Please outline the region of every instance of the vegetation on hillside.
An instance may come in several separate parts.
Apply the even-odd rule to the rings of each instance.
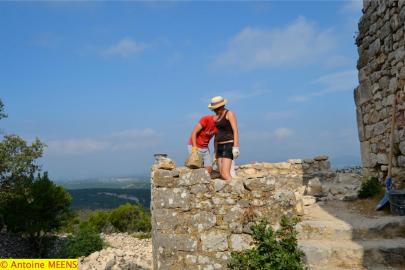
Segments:
[[[257,270],[261,269],[272,270],[272,269],[277,270],[283,269],[296,270],[306,269],[303,262],[303,252],[298,249],[297,238],[297,233],[294,226],[295,226],[298,220],[294,219],[290,219],[284,216],[281,220],[279,229],[275,231],[272,228],[266,221],[262,221],[256,224],[251,227],[254,247],[250,249],[239,252],[232,252],[228,267],[234,270]]]
[[[147,210],[150,205],[150,189],[129,189],[107,188],[92,188],[90,189],[80,189],[68,190],[73,199],[71,205],[71,209],[110,209],[118,207],[123,204],[128,203],[138,203],[143,205]]]
[[[63,258],[77,258],[83,256],[87,256],[94,252],[103,249],[104,244],[98,232],[94,230],[91,226],[86,226],[82,225],[76,232],[68,236],[68,238],[62,249],[61,256]]]
[[[150,213],[146,211],[143,205],[126,203],[114,209],[108,210],[96,210],[87,214],[87,217],[80,219],[72,219],[72,224],[69,224],[65,229],[65,231],[74,231],[78,228],[83,227],[88,227],[97,232],[102,232],[106,233],[117,232],[140,233],[149,233],[151,229],[151,218]]]

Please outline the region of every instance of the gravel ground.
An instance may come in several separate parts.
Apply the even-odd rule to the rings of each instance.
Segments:
[[[101,236],[107,244],[107,247],[100,251],[93,253],[87,257],[83,257],[79,259],[79,269],[86,270],[108,270],[106,269],[117,270],[121,269],[129,270],[148,269],[152,269],[152,248],[151,239],[138,239],[126,233],[115,233],[113,234],[101,234]]]

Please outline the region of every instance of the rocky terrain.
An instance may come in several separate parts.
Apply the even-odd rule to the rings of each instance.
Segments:
[[[152,268],[152,247],[150,239],[138,239],[126,233],[118,233],[114,234],[100,234],[108,246],[100,251],[95,252],[88,256],[79,258],[79,269],[84,270],[116,270],[120,269],[125,270],[144,270]]]

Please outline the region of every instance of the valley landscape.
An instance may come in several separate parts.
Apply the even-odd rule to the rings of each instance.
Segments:
[[[145,177],[113,177],[109,178],[96,178],[80,180],[62,181],[58,181],[57,183],[65,188],[72,197],[71,209],[82,210],[86,209],[90,210],[105,209],[110,209],[115,208],[125,203],[140,204],[148,210],[150,206],[150,181]]]

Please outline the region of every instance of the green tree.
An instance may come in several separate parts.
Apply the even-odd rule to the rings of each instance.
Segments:
[[[20,137],[16,135],[5,135],[3,139],[0,143],[0,200],[7,194],[11,194],[15,191],[19,191],[24,185],[27,180],[41,168],[35,161],[42,156],[45,145],[37,139],[30,145]]]
[[[24,192],[17,193],[0,203],[0,211],[3,215],[5,224],[8,231],[21,234],[26,235],[32,239],[37,243],[40,249],[42,238],[47,232],[54,232],[66,224],[67,220],[71,217],[71,212],[69,208],[71,201],[71,196],[65,191],[63,187],[56,185],[48,178],[46,171],[43,175],[39,175],[34,179],[30,178],[26,183],[24,187]]]
[[[0,100],[0,119],[8,117],[7,116],[7,114],[5,114],[4,109],[4,105],[1,99]]]

